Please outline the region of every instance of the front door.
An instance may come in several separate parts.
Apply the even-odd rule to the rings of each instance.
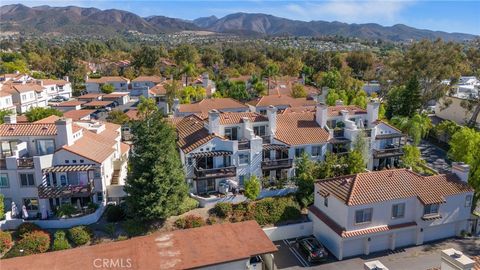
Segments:
[[[210,192],[214,192],[216,190],[215,187],[215,180],[213,179],[207,179],[205,180],[197,180],[197,193],[200,194],[206,194]]]

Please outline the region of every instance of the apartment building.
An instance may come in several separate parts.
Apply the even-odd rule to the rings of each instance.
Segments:
[[[53,211],[57,206],[67,203],[74,205],[86,206],[90,202],[105,205],[107,201],[118,201],[125,196],[123,190],[129,147],[120,141],[120,126],[109,123],[86,121],[73,123],[71,119],[52,116],[33,123],[16,123],[15,115],[7,116],[4,124],[0,125],[0,151],[1,183],[0,193],[4,195],[6,208],[9,209],[11,202],[15,202],[18,207],[25,205],[31,217],[47,218],[53,215]]]
[[[469,232],[469,220],[472,206],[473,190],[467,183],[469,171],[469,165],[457,163],[452,165],[452,173],[432,176],[422,176],[406,169],[396,169],[362,173],[317,181],[315,185],[315,202],[309,209],[309,216],[313,223],[314,234],[328,249],[335,256],[339,259],[386,250],[393,250],[407,246],[418,245],[429,242],[458,235],[463,231]]]
[[[57,96],[61,96],[65,98],[70,99],[72,96],[72,87],[70,82],[68,76],[65,76],[63,80],[46,79],[38,80],[40,83],[42,87],[46,88],[48,99],[50,99]]]
[[[126,78],[119,76],[104,76],[100,78],[90,78],[86,75],[85,81],[86,91],[89,93],[101,93],[101,87],[106,84],[110,84],[114,86],[115,92],[127,92],[129,89],[130,80]]]

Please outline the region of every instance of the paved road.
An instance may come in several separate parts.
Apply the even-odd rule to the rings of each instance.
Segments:
[[[278,269],[289,269],[287,270],[300,269],[331,270],[356,270],[363,269],[363,264],[368,261],[377,260],[381,261],[385,266],[391,270],[425,270],[440,266],[440,251],[449,248],[454,248],[469,256],[476,256],[480,254],[480,238],[474,239],[449,239],[435,243],[387,252],[373,254],[365,256],[338,261],[330,260],[326,263],[314,266],[306,267],[302,264],[301,260],[296,257],[283,241],[274,242],[280,250],[275,255],[275,262]]]
[[[423,159],[426,160],[428,166],[436,170],[441,173],[449,172],[451,167],[450,164],[452,163],[448,160],[446,151],[440,148],[425,140],[422,140],[419,146],[421,153]]]

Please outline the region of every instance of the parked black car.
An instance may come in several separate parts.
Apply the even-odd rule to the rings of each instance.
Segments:
[[[305,237],[297,238],[296,241],[297,244],[299,249],[304,255],[309,263],[317,263],[325,261],[328,257],[328,253],[324,247],[320,244],[316,238],[311,236],[309,236]]]

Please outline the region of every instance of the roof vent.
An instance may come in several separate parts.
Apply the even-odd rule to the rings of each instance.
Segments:
[[[9,127],[8,131],[14,131],[16,129],[12,126],[10,127]]]
[[[42,126],[41,130],[42,129],[43,130],[47,130],[48,128],[46,126]]]

